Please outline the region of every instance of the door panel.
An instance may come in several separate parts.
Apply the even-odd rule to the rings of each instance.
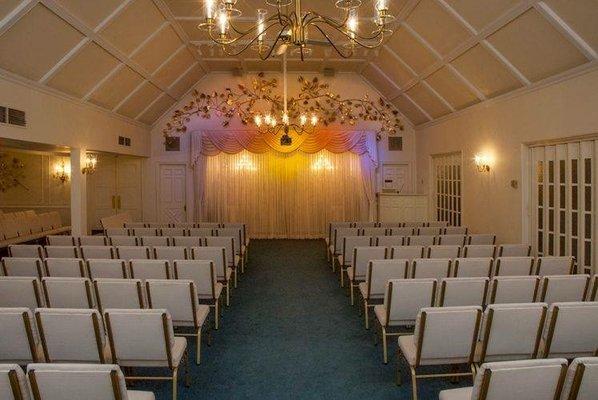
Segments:
[[[134,221],[142,221],[142,189],[141,185],[142,175],[142,160],[137,158],[131,158],[118,156],[117,159],[117,175],[116,179],[117,193],[119,197],[117,205],[118,207],[118,212],[128,212]]]
[[[186,222],[186,169],[185,165],[160,165],[159,192],[159,214],[160,222]]]
[[[92,229],[101,229],[100,219],[115,214],[115,210],[113,207],[113,199],[116,193],[116,160],[115,156],[99,154],[96,171],[92,174],[87,176],[88,182],[87,188],[88,208],[88,226]]]

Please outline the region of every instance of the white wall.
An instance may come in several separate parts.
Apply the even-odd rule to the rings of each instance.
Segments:
[[[417,130],[417,169],[419,190],[429,193],[429,164],[432,154],[462,151],[464,163],[463,190],[463,224],[470,227],[474,232],[495,232],[499,242],[517,242],[522,240],[521,228],[522,194],[526,188],[522,187],[521,159],[522,143],[594,133],[598,132],[598,71],[595,70],[571,79],[531,92],[477,106],[459,115],[447,119],[439,123]],[[478,173],[473,163],[474,154],[484,151],[493,156],[495,161],[489,174]],[[511,180],[518,180],[519,186],[516,190],[510,186]]]

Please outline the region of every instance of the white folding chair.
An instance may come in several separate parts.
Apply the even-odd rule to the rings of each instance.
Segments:
[[[425,222],[424,226],[429,227],[439,228],[443,228],[448,227],[448,222],[444,221],[431,221],[426,223]]]
[[[138,237],[141,246],[151,247],[155,247],[158,246],[163,247],[170,246],[170,239],[169,237],[161,236],[141,236],[143,237]]]
[[[402,236],[406,237],[414,235],[414,228],[410,227],[392,227],[390,231],[391,235],[398,236]]]
[[[444,235],[462,235],[464,236],[468,234],[468,229],[467,227],[457,226],[450,226],[443,228],[442,233]]]
[[[385,260],[373,260],[368,263],[365,282],[359,283],[359,288],[364,304],[365,327],[369,330],[369,308],[373,308],[377,304],[383,301],[386,288],[386,282],[391,279],[407,279],[408,275],[408,267],[411,260],[401,259],[387,259]]]
[[[160,222],[153,222],[151,223],[147,223],[145,224],[145,228],[153,228],[159,231],[159,229],[163,228],[167,228],[171,226],[171,224],[170,223]]]
[[[440,307],[463,306],[478,306],[485,307],[489,283],[489,278],[485,277],[470,277],[466,278],[445,278],[441,280],[440,287],[438,305]]]
[[[541,278],[539,291],[540,295],[538,300],[545,303],[550,304],[557,302],[577,302],[584,301],[587,297],[587,293],[589,289],[590,279],[590,275],[554,275],[550,276],[544,276]]]
[[[515,303],[511,304],[489,304],[484,313],[483,327],[476,354],[476,362],[480,364],[491,361],[506,361],[536,358],[540,348],[542,330],[546,319],[547,307],[546,303]]]
[[[455,234],[446,234],[438,236],[437,241],[439,245],[455,245],[461,247],[465,245],[466,236],[465,235]]]
[[[133,236],[112,236],[108,238],[111,245],[116,247],[121,246],[137,246],[139,243],[138,238]]]
[[[194,237],[199,237],[201,238],[213,236],[213,229],[211,228],[190,228],[188,234],[189,232],[189,236]]]
[[[86,277],[85,263],[83,259],[75,258],[48,258],[44,260],[45,276],[50,277]]]
[[[167,379],[172,380],[172,399],[177,400],[177,390],[178,370],[181,363],[188,364],[187,345],[186,337],[175,337],[171,315],[166,309],[133,310],[117,309],[106,309],[104,312],[111,350],[114,363],[122,367],[134,367],[167,368],[172,372],[169,376],[136,377],[130,376],[125,379],[163,380]],[[186,386],[190,385],[188,373],[188,368],[186,368]]]
[[[49,235],[45,238],[47,239],[47,243],[48,245],[57,246],[73,246],[77,245],[73,236],[61,235]]]
[[[470,245],[493,245],[493,247],[496,243],[496,236],[493,234],[469,234],[467,240],[467,244]]]
[[[74,246],[46,246],[44,249],[46,258],[80,258],[79,251],[78,247]]]
[[[192,280],[147,280],[146,285],[149,307],[153,309],[166,309],[171,313],[173,328],[193,328],[195,332],[190,334],[182,332],[176,333],[177,336],[190,337],[196,337],[196,364],[199,365],[201,357],[201,333],[204,323],[208,316],[210,307],[207,305],[200,305],[198,302],[197,290],[195,284]]]
[[[361,230],[357,228],[338,227],[334,229],[332,237],[332,241],[329,247],[329,258],[333,261],[331,266],[334,272],[335,271],[336,259],[338,255],[342,254],[342,249],[344,237],[349,236],[359,236]]]
[[[41,245],[8,245],[8,252],[10,257],[33,258],[44,258],[45,254]]]
[[[427,247],[427,258],[449,258],[451,259],[460,257],[461,251],[461,247],[458,245],[435,245]]]
[[[19,365],[15,364],[0,364],[0,398],[8,400],[30,400],[30,395],[25,374]]]
[[[374,238],[373,237],[373,242],[372,244],[376,246],[381,246],[390,248],[394,246],[400,246],[404,245],[404,238],[401,236],[390,235],[386,235],[384,236],[378,236]]]
[[[77,244],[80,246],[105,246],[109,245],[109,240],[106,236],[100,235],[95,235],[91,236],[78,236],[76,245]]]
[[[328,248],[333,245],[334,241],[334,233],[337,227],[338,228],[351,228],[352,224],[351,222],[330,222],[328,225],[328,235],[325,239],[326,244]],[[327,253],[330,257],[330,251],[327,251]]]
[[[239,225],[235,227],[231,227],[214,229],[215,236],[228,237],[232,237],[234,240],[234,244],[235,254],[240,257],[240,262],[241,272],[245,273],[244,272],[246,252],[246,248],[245,244],[243,231],[243,227]]]
[[[594,400],[598,391],[598,357],[581,357],[573,360],[569,366],[567,378],[563,390],[561,400]]]
[[[534,257],[519,257],[513,256],[511,257],[498,257],[495,261],[494,265],[495,267],[494,272],[494,276],[517,276],[534,275]]]
[[[507,399],[552,400],[559,399],[560,391],[563,386],[567,369],[567,359],[552,359],[550,360],[529,360],[498,362],[483,364],[475,378],[473,387],[469,387],[440,391],[439,400],[503,400]]]
[[[40,282],[37,277],[10,277],[0,277],[0,307],[14,308],[15,307],[25,307],[33,310],[38,307],[44,307],[44,302]]]
[[[129,236],[131,235],[131,231],[127,228],[107,228],[104,230],[105,236],[111,237],[114,236]]]
[[[189,258],[188,248],[184,247],[177,247],[171,246],[165,247],[161,246],[157,246],[153,248],[153,255],[156,260],[168,260],[171,265],[176,260],[185,260]]]
[[[232,268],[228,266],[226,255],[226,251],[224,247],[211,247],[205,246],[203,247],[195,247],[191,248],[192,255],[191,259],[196,260],[201,260],[212,261],[214,265],[218,282],[222,284],[226,290],[226,305],[229,306],[230,304],[231,277],[233,272]]]
[[[535,274],[540,276],[553,275],[570,275],[574,273],[574,257],[570,256],[552,257],[543,256],[545,257],[538,257],[536,263],[536,269]]]
[[[468,258],[494,258],[496,254],[496,247],[493,245],[465,245],[464,248],[464,253],[463,257]]]
[[[43,355],[32,312],[29,308],[20,307],[18,308],[0,308],[0,363],[12,363],[22,365],[43,360]]]
[[[391,249],[391,253],[390,257],[393,259],[405,259],[412,260],[416,258],[424,258],[424,250],[425,250],[424,246],[393,246]]]
[[[431,278],[437,279],[439,281],[444,278],[450,277],[451,267],[451,260],[439,258],[431,259],[422,259],[413,259],[411,267],[411,277],[416,279]]]
[[[411,370],[413,400],[417,400],[417,378],[421,378],[475,376],[474,355],[482,313],[481,307],[473,306],[466,306],[462,307],[453,307],[435,308],[427,307],[420,310],[417,318],[414,335],[404,336],[399,336],[399,347]],[[452,373],[418,375],[417,370],[420,366],[437,365],[454,365],[457,364],[465,364],[470,368],[470,372],[450,372]],[[400,370],[397,376],[400,385]],[[447,338],[451,338],[449,346]]]
[[[46,277],[42,279],[42,285],[46,307],[51,308],[70,308],[89,309],[94,308],[93,294],[90,280],[86,278],[63,277],[59,278]]]
[[[117,258],[128,261],[134,259],[151,259],[150,248],[145,246],[116,246],[116,254]]]
[[[156,400],[153,392],[127,390],[124,377],[118,365],[104,364],[30,364],[27,369],[31,390],[38,395],[37,400],[54,400],[77,399]]]
[[[174,228],[161,228],[159,231],[161,236],[173,237],[174,236],[184,236],[188,233],[187,229],[178,227]]]
[[[385,247],[372,247],[370,246],[366,247],[358,246],[353,248],[353,266],[347,268],[347,274],[349,282],[351,305],[354,305],[354,289],[358,287],[360,283],[366,281],[367,267],[372,260],[385,260],[388,256],[388,249]]]
[[[403,225],[405,227],[409,227],[413,228],[424,227],[427,225],[425,222],[407,221],[408,222],[404,222]],[[442,226],[446,226],[446,223],[445,225]]]
[[[372,238],[368,236],[344,236],[342,243],[342,249],[340,254],[336,256],[337,262],[339,266],[340,282],[340,286],[344,288],[344,275],[347,271],[348,268],[353,266],[354,248],[360,246],[364,247],[367,246],[371,246],[372,242]]]
[[[194,228],[196,224],[192,222],[178,222],[170,224],[173,225],[171,226],[178,228],[182,228],[187,229]]]
[[[115,249],[110,246],[80,246],[81,257],[86,260],[91,259],[115,259]]]
[[[373,227],[377,227],[378,225],[378,223],[373,221],[357,221],[353,223],[353,226],[360,229],[364,228]]]
[[[365,227],[361,229],[361,234],[364,236],[368,236],[372,237],[379,236],[383,236],[387,234],[387,229],[384,227]]]
[[[124,224],[126,228],[132,228],[130,229],[138,228],[142,228],[147,227],[145,223],[143,222],[128,222]]]
[[[491,277],[493,266],[493,258],[458,258],[453,260],[451,276],[458,277]]]
[[[237,287],[238,279],[238,272],[240,261],[240,257],[236,253],[234,245],[234,238],[230,237],[207,237],[205,244],[208,247],[221,247],[225,248],[226,260],[234,275],[234,287]]]
[[[242,242],[246,248],[248,246],[250,242],[250,238],[247,235],[247,228],[245,224],[243,223],[233,223],[229,222],[227,223],[222,223],[221,226],[223,228],[234,228],[241,229],[242,233]]]
[[[435,301],[437,285],[436,279],[393,279],[387,281],[383,304],[374,306],[374,313],[381,328],[383,344],[383,360],[386,365],[388,360],[387,337],[405,335],[405,332],[397,332],[396,329],[414,325],[419,310],[423,307],[433,306]]]
[[[130,276],[134,279],[141,279],[143,282],[147,279],[171,279],[171,273],[169,263],[167,260],[133,259],[130,262]]]
[[[565,303],[554,303],[549,307],[547,328],[544,332],[544,347],[542,353],[544,358],[550,358],[561,357],[569,359],[580,357],[590,357],[595,355],[598,348],[598,302],[569,302]]]
[[[188,248],[202,246],[204,241],[203,237],[195,236],[173,236],[172,239],[172,245],[178,247],[184,247]]]
[[[97,310],[85,309],[73,309],[39,308],[34,313],[46,362],[77,363],[104,363],[110,359],[109,347],[106,341],[101,316]]]
[[[443,228],[437,227],[419,227],[421,228],[417,228],[417,233],[415,233],[419,236],[430,236],[434,237],[442,234],[443,230]]]
[[[504,244],[499,246],[498,251],[498,257],[529,257],[531,254],[531,246],[523,244]]]
[[[4,276],[12,276],[35,277],[41,278],[45,275],[42,267],[42,260],[38,258],[12,257],[4,257],[1,262],[2,270]]]
[[[109,308],[122,309],[143,309],[145,304],[142,283],[140,279],[101,278],[93,280],[94,291],[100,313]]]
[[[436,236],[423,235],[421,236],[410,236],[406,238],[408,246],[422,246],[426,247],[434,245],[436,241]]]
[[[116,259],[90,259],[86,261],[87,267],[87,274],[90,279],[105,278],[116,278],[123,279],[127,278],[127,261]]]
[[[490,297],[488,301],[489,304],[522,303],[530,303],[535,301],[539,286],[539,277],[535,276],[499,276],[492,278],[490,285]]]
[[[195,224],[196,226],[196,228],[203,228],[216,229],[220,227],[221,225],[220,223],[216,222],[200,222]]]
[[[136,228],[132,229],[132,235],[138,237],[142,237],[157,236],[158,234],[158,229],[156,228],[151,228],[147,227],[149,228]]]
[[[381,227],[390,228],[394,228],[403,227],[403,223],[401,222],[380,222],[379,225]]]

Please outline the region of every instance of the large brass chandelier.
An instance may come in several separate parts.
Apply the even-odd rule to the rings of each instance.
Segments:
[[[373,0],[375,14],[373,18],[374,30],[366,35],[358,32],[359,17],[358,12],[362,4],[362,0],[337,0],[334,5],[342,11],[342,18],[335,18],[310,10],[303,10],[301,0],[265,0],[267,5],[275,7],[275,11],[269,15],[266,9],[258,9],[255,22],[247,29],[242,29],[237,20],[242,12],[236,8],[237,0],[204,0],[205,21],[197,27],[206,30],[211,40],[220,46],[227,55],[236,56],[251,48],[257,51],[261,59],[265,60],[274,55],[280,55],[286,52],[290,47],[294,47],[302,59],[311,52],[312,45],[330,46],[344,59],[352,56],[356,47],[373,49],[383,44],[384,40],[392,34],[389,24],[394,18],[389,9],[390,0]],[[339,35],[342,43],[337,42]]]

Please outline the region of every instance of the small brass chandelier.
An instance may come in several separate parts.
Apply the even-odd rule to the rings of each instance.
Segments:
[[[236,56],[250,48],[257,51],[261,59],[265,60],[274,55],[284,54],[292,46],[300,54],[301,60],[312,51],[310,46],[330,46],[343,58],[351,58],[356,47],[371,49],[379,47],[393,33],[388,24],[396,18],[390,12],[389,6],[390,0],[373,0],[375,15],[373,19],[375,27],[371,33],[365,35],[358,33],[358,11],[362,4],[362,0],[338,0],[334,3],[344,14],[342,19],[332,18],[311,10],[307,11],[302,9],[301,0],[265,0],[267,5],[276,7],[276,11],[270,15],[266,9],[258,9],[255,23],[248,29],[241,29],[235,21],[242,13],[236,8],[237,0],[204,0],[205,21],[197,27],[207,31],[211,41],[219,45],[226,54]],[[331,34],[340,34],[344,43],[337,43]],[[319,39],[313,39],[315,33]]]

